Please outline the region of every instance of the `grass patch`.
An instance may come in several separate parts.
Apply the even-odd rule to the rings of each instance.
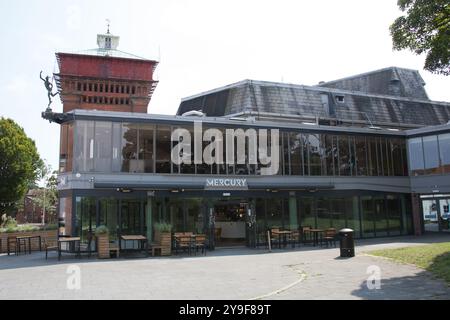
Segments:
[[[444,242],[446,243],[441,243],[419,246],[394,249],[377,250],[369,252],[372,255],[390,258],[396,261],[415,265],[432,273],[437,277],[445,280],[450,285],[450,242]]]

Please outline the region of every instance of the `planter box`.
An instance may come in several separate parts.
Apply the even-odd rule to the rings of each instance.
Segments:
[[[0,253],[7,253],[7,237],[28,236],[41,236],[41,241],[46,239],[50,242],[56,242],[58,230],[49,230],[27,231],[22,232],[4,233],[0,233],[1,245],[0,249]],[[39,250],[39,246],[38,239],[31,239],[31,249],[35,251]]]
[[[161,246],[161,256],[167,256],[171,255],[172,239],[171,234],[170,232],[164,233],[157,231],[156,230],[155,235],[155,242],[156,244]]]
[[[97,236],[97,242],[98,258],[101,259],[106,259],[110,258],[110,251],[109,238],[109,234],[102,234]]]

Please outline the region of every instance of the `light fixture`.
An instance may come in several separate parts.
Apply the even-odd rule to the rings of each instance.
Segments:
[[[125,193],[131,193],[132,191],[132,189],[126,188],[118,188],[116,189],[118,192]]]

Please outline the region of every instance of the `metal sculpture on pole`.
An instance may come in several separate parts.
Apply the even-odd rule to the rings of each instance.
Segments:
[[[58,94],[58,92],[54,93],[53,92],[53,85],[50,80],[49,76],[46,76],[45,79],[42,77],[42,70],[40,73],[40,78],[44,83],[46,89],[48,93],[48,97],[49,101],[48,105],[47,110],[51,110],[50,106],[52,102],[52,99],[50,99]]]

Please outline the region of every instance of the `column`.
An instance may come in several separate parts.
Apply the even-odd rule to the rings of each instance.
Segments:
[[[152,219],[153,213],[152,209],[153,199],[152,197],[147,197],[147,202],[145,218],[146,216],[146,225],[147,227],[146,236],[150,244],[152,242],[153,234],[153,223]]]
[[[298,229],[299,225],[298,226],[297,203],[297,199],[295,196],[295,192],[294,195],[290,195],[289,200],[289,224],[288,228],[292,230]]]
[[[421,233],[423,233],[422,222],[421,215],[422,217],[422,211],[420,202],[420,198],[419,194],[414,193],[411,195],[412,203],[412,213],[413,223],[414,235],[418,236],[423,234]]]

